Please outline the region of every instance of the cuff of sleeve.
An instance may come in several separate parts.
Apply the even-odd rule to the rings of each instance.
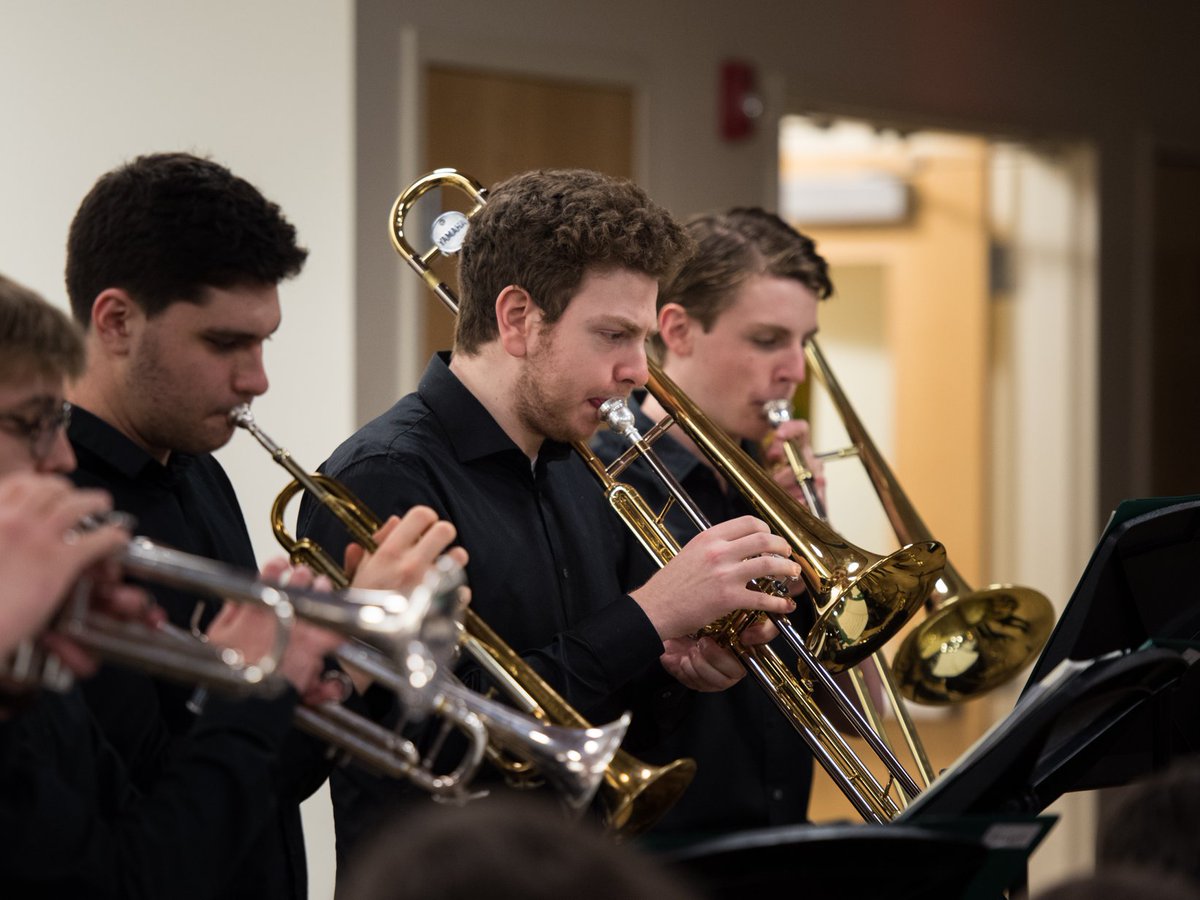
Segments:
[[[660,657],[664,648],[661,640],[646,614],[631,596],[623,595],[620,599],[598,610],[582,621],[574,631],[579,634],[586,634],[592,650],[602,666],[610,685],[620,685],[645,672],[647,665]]]
[[[213,695],[207,699],[203,713],[197,721],[195,730],[204,730],[210,728],[235,728],[261,735],[265,739],[277,744],[282,743],[291,730],[296,707],[300,697],[290,683],[278,696],[267,698],[256,697],[234,698]]]

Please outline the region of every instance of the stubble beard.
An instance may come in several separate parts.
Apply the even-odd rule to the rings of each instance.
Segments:
[[[572,410],[567,407],[567,401],[555,396],[545,387],[555,366],[550,365],[551,353],[544,351],[528,357],[517,381],[515,411],[524,428],[547,439],[565,443],[589,439],[592,432],[580,435],[578,425],[572,418]]]
[[[138,348],[131,361],[126,389],[131,397],[131,407],[136,410],[135,420],[132,424],[143,441],[153,448],[194,455],[212,452],[225,445],[232,436],[233,425],[219,434],[213,429],[206,431],[206,423],[193,420],[198,414],[187,405],[189,398],[186,386],[173,385],[165,377],[161,351],[156,340],[148,337]]]

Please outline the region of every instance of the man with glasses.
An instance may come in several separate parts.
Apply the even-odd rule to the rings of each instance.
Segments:
[[[70,320],[35,294],[0,275],[0,835],[0,881],[7,897],[218,897],[226,890],[227,868],[213,862],[240,858],[252,845],[271,817],[278,752],[288,734],[299,691],[320,692],[321,659],[341,638],[304,625],[294,632],[279,670],[296,688],[278,699],[230,702],[214,698],[174,758],[161,760],[161,774],[136,788],[111,746],[99,735],[77,688],[58,695],[37,692],[38,685],[16,682],[7,668],[8,655],[21,641],[32,641],[80,676],[94,672],[95,659],[63,634],[40,634],[84,571],[93,582],[88,601],[110,615],[156,622],[143,591],[118,582],[106,560],[130,538],[127,532],[112,523],[81,533],[78,521],[113,508],[105,491],[73,488],[63,477],[76,463],[63,429],[71,409],[63,400],[64,380],[83,369],[83,342]],[[246,650],[259,631],[244,620],[222,631],[222,644]]]

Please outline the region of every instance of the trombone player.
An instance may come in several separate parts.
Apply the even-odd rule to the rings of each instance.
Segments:
[[[589,440],[598,427],[598,407],[611,396],[626,397],[648,379],[644,342],[655,326],[655,302],[660,280],[670,275],[690,250],[690,242],[671,217],[631,183],[579,169],[520,174],[496,186],[467,232],[459,263],[461,300],[453,353],[434,357],[416,390],[342,444],[321,468],[381,515],[401,511],[416,503],[427,504],[454,524],[467,552],[473,609],[569,703],[591,721],[608,721],[628,708],[634,712],[630,749],[656,741],[671,725],[685,690],[724,690],[745,675],[737,659],[710,641],[696,642],[689,635],[728,612],[749,607],[790,613],[795,602],[746,590],[753,577],[794,578],[800,573],[787,544],[756,519],[742,516],[703,533],[658,573],[634,579],[644,554],[609,508],[570,442]],[[386,784],[349,770],[331,778],[340,855],[351,848],[398,801]],[[301,511],[299,532],[336,553],[348,540],[333,518],[306,499]]]
[[[826,263],[810,240],[769,212],[753,208],[695,217],[685,225],[698,250],[659,291],[657,333],[650,338],[654,352],[665,373],[717,424],[766,465],[778,471],[776,478],[799,502],[804,499],[776,441],[763,453],[760,446],[771,430],[762,408],[765,401],[790,399],[805,377],[804,343],[818,331],[818,303],[833,293]],[[652,762],[686,753],[697,759],[697,775],[690,790],[659,825],[659,832],[713,832],[785,825],[806,821],[813,760],[804,739],[782,719],[770,697],[747,680],[722,693],[690,694],[680,726],[645,756]],[[673,428],[655,442],[658,456],[712,523],[744,515],[750,508],[681,429]],[[657,510],[666,501],[666,488],[641,459],[625,471],[625,478]],[[794,420],[782,424],[776,437],[800,444],[820,495],[824,494],[821,463],[812,455],[806,421]],[[641,434],[667,414],[652,395],[639,392],[630,402]],[[593,445],[605,463],[621,456],[628,444],[615,433],[599,432]],[[697,530],[677,504],[667,512],[668,529],[682,541]],[[792,618],[807,632],[809,604]]]

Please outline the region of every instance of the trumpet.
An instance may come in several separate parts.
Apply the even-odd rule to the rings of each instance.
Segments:
[[[998,583],[975,591],[948,561],[925,598],[929,611],[924,621],[908,634],[893,657],[892,669],[902,695],[918,704],[943,705],[978,697],[1012,679],[1036,657],[1047,640],[1054,623],[1054,607],[1043,594],[1030,588]],[[902,542],[921,540],[931,534],[863,426],[815,340],[809,340],[805,347],[808,367],[823,384],[850,438],[852,447],[836,455],[855,455],[860,459],[896,536]]]
[[[575,813],[585,808],[600,789],[605,788],[606,819],[614,830],[631,835],[649,826],[667,806],[662,797],[686,786],[694,772],[681,765],[660,771],[628,761],[619,748],[630,721],[628,714],[602,727],[591,726],[560,697],[469,608],[461,610],[460,641],[469,654],[523,710],[523,714],[471,691],[446,672],[441,682],[441,703],[450,709],[465,710],[474,716],[491,740],[482,744],[472,742],[469,758],[462,764],[475,770],[489,744],[493,761],[511,774],[525,774],[532,765],[554,788],[566,807]],[[376,549],[374,536],[382,524],[344,485],[319,473],[310,474],[258,426],[247,406],[233,410],[231,420],[252,435],[294,479],[277,496],[271,511],[272,531],[294,562],[307,564],[341,586],[349,582],[343,569],[314,541],[293,537],[285,523],[287,505],[303,489],[326,508],[345,526],[353,540],[371,552]],[[344,723],[345,727],[353,727],[384,743],[394,740],[395,734],[366,722]],[[390,688],[394,676],[385,667],[367,669],[368,673]],[[438,792],[440,777],[429,771],[427,788]],[[499,750],[517,758],[505,759]]]
[[[390,657],[402,658],[413,651],[428,657],[429,666],[444,666],[453,652],[455,593],[462,576],[443,567],[436,581],[428,580],[409,596],[387,591],[345,590],[334,593],[269,584],[258,577],[224,564],[157,544],[144,537],[133,537],[115,558],[125,572],[144,581],[180,588],[213,597],[255,604],[273,612],[277,626],[272,648],[259,660],[246,660],[237,650],[210,645],[202,637],[170,625],[153,628],[137,621],[123,621],[87,608],[91,585],[85,578],[79,582],[53,627],[105,660],[178,681],[227,692],[272,695],[282,689],[284,682],[277,672],[292,625],[299,617],[347,635],[370,640]],[[31,646],[24,647],[5,673],[13,680],[64,691],[71,686],[71,677],[53,657],[42,656]]]
[[[776,533],[786,538],[798,556],[805,583],[816,608],[817,624],[806,639],[783,616],[770,617],[804,663],[808,672],[826,688],[907,794],[916,794],[916,785],[834,681],[830,672],[855,665],[899,631],[926,596],[944,561],[944,549],[934,541],[917,542],[884,559],[852,546],[792,500],[734,442],[713,426],[652,360],[647,388],[670,414],[643,438],[632,429],[632,416],[621,400],[606,404],[611,424],[635,445],[608,468],[583,441],[573,444],[600,482],[609,501],[654,559],[662,566],[679,551],[678,543],[662,524],[666,511],[654,512],[634,490],[615,479],[638,456],[667,478],[673,501],[683,505],[701,528],[708,523],[647,448],[672,424],[678,423],[729,483],[734,484]],[[818,759],[865,818],[883,822],[897,815],[898,805],[850,749],[812,700],[812,684],[796,677],[768,647],[744,647],[738,635],[762,614],[743,610],[707,630],[735,652],[809,744]],[[458,297],[433,274],[429,264],[436,255],[456,250],[470,217],[462,213],[425,254],[414,251],[405,233],[405,219],[421,195],[439,186],[467,192],[477,211],[486,200],[486,192],[478,183],[451,169],[439,169],[418,180],[397,198],[390,213],[390,235],[394,248],[455,314]],[[782,591],[782,585],[760,584],[761,590]],[[438,240],[453,231],[454,241]]]

